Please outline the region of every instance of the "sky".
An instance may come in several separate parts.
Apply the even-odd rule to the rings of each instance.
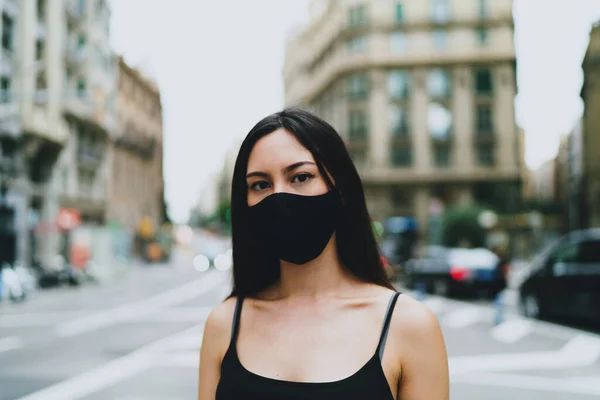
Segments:
[[[221,170],[226,152],[234,148],[254,124],[263,117],[284,107],[282,73],[286,38],[291,31],[308,20],[309,0],[113,0],[111,30],[113,48],[131,65],[137,66],[156,79],[161,91],[164,121],[164,163],[165,191],[171,217],[180,222],[186,221],[189,211],[201,200],[214,199],[213,176]],[[600,0],[515,0],[514,7],[516,48],[518,63],[518,94],[515,100],[517,123],[526,131],[526,163],[534,169],[555,155],[561,135],[570,131],[584,110],[579,95],[583,79],[581,64],[587,45],[591,24],[600,18]]]

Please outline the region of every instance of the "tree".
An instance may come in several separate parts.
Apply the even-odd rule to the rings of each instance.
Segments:
[[[470,247],[485,247],[486,243],[486,236],[487,232],[485,228],[480,224],[479,219],[480,213],[490,209],[480,206],[460,206],[448,209],[442,216],[442,224],[441,228],[442,234],[442,245],[449,247],[458,247],[465,243]]]
[[[219,221],[223,224],[229,224],[230,220],[230,204],[229,200],[225,200],[220,202],[217,208],[216,215]]]

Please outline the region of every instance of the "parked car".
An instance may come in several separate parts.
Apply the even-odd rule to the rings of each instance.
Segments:
[[[405,270],[408,286],[413,288],[420,284],[429,292],[444,296],[450,296],[460,294],[470,294],[483,295],[487,297],[494,297],[505,288],[509,267],[496,254],[485,248],[468,249],[456,248],[446,248],[438,246],[431,246],[425,248],[420,258],[410,260],[406,264]]]
[[[533,318],[544,318],[552,316],[562,316],[588,320],[594,323],[600,323],[600,228],[571,232],[555,241],[535,258],[530,265],[523,281],[519,284],[520,304],[521,311],[525,316]]]

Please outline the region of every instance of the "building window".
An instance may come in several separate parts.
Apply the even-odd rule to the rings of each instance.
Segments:
[[[450,74],[448,71],[440,69],[434,69],[429,72],[427,79],[427,85],[429,94],[431,98],[449,98],[451,95],[451,81]]]
[[[489,10],[488,9],[488,4],[487,0],[480,0],[478,1],[479,17],[482,19],[487,19]]]
[[[45,21],[46,9],[46,0],[37,0],[37,10],[36,8],[37,13],[37,17],[38,21],[42,22]]]
[[[448,40],[448,35],[446,30],[438,29],[437,29],[433,31],[433,39],[435,48],[440,51],[444,50],[447,48]]]
[[[350,99],[359,100],[365,99],[368,97],[369,89],[369,84],[367,75],[364,73],[357,73],[349,76],[347,82],[348,95]]]
[[[443,168],[444,167],[449,167],[451,163],[451,148],[449,145],[445,145],[439,144],[441,145],[434,145],[433,149],[434,151],[434,158],[435,166]]]
[[[476,108],[476,130],[477,134],[482,135],[488,135],[493,133],[492,105],[488,104],[479,104]]]
[[[400,106],[394,104],[390,106],[389,115],[389,123],[391,131],[393,136],[398,137],[404,137],[408,135],[409,128],[408,125],[408,115],[407,110]]]
[[[405,36],[404,32],[393,32],[390,37],[390,52],[393,54],[401,54],[405,53],[406,49],[406,43]]]
[[[476,150],[478,164],[482,166],[492,166],[494,163],[494,145],[490,143],[479,143]]]
[[[391,162],[393,166],[402,167],[407,167],[412,165],[412,148],[407,145],[394,145],[391,149]]]
[[[361,37],[356,37],[349,40],[348,40],[347,44],[348,52],[351,54],[358,54],[366,52],[367,48],[367,38],[364,36],[359,36]]]
[[[395,20],[397,23],[401,23],[404,22],[404,14],[403,5],[401,2],[397,2],[396,4],[395,11]]]
[[[402,70],[391,70],[388,76],[388,93],[390,98],[394,99],[407,98],[409,90],[409,72]]]
[[[428,129],[432,138],[440,140],[445,140],[449,138],[451,134],[452,122],[452,115],[450,110],[445,106],[435,102],[429,103],[427,119],[428,117]]]
[[[81,99],[84,99],[86,96],[86,84],[84,79],[80,78],[77,81],[77,97]]]
[[[77,43],[77,48],[79,51],[83,51],[85,49],[86,43],[86,39],[84,35],[79,33]]]
[[[43,102],[45,102],[45,98],[47,94],[45,91],[47,90],[47,81],[45,72],[39,72],[36,77],[36,91],[40,93],[36,93],[36,101]]]
[[[9,77],[1,77],[0,80],[0,103],[7,103],[11,101],[11,82]]]
[[[481,69],[475,71],[475,90],[476,94],[484,95],[488,95],[492,93],[493,89],[492,74],[490,69]]]
[[[476,36],[477,44],[482,47],[487,45],[488,43],[488,31],[487,29],[483,27],[478,27],[475,32]]]
[[[38,60],[38,61],[42,59],[44,55],[45,45],[44,41],[38,39],[36,42],[35,52],[36,54],[36,60]]]
[[[2,15],[2,48],[6,50],[12,51],[14,43],[14,21],[8,14],[4,13]]]
[[[431,17],[434,22],[439,23],[445,23],[449,22],[450,18],[450,7],[449,0],[433,0],[432,2]]]
[[[349,140],[360,140],[365,139],[367,135],[368,125],[367,117],[365,111],[351,111],[349,114]]]
[[[349,27],[356,27],[363,26],[367,25],[367,9],[365,5],[360,5],[349,8]]]

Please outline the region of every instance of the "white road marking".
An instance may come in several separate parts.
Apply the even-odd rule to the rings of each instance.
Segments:
[[[525,389],[558,393],[563,392],[563,393],[587,395],[600,395],[600,385],[594,386],[571,381],[566,379],[560,379],[535,376],[529,376],[513,374],[476,374],[468,374],[453,376],[451,380],[452,384],[463,383],[475,385],[494,386],[505,388]]]
[[[533,321],[525,319],[517,319],[513,320],[509,320],[491,329],[491,335],[494,339],[504,343],[510,344],[515,343],[534,331],[535,325]]]
[[[61,324],[55,327],[56,334],[61,337],[68,337],[106,327],[122,321],[128,321],[146,315],[154,313],[158,309],[165,308],[191,300],[217,287],[224,280],[224,275],[216,271],[202,275],[202,278],[162,293],[158,295],[130,304],[111,309]]]
[[[155,362],[154,366],[169,367],[189,368],[198,369],[199,367],[199,351],[192,351],[180,352],[172,354],[165,355],[159,358]]]
[[[163,353],[176,346],[179,341],[191,336],[198,337],[198,333],[203,331],[203,323],[152,343],[137,350],[127,355],[108,362],[93,369],[23,397],[16,400],[78,400],[104,389],[133,376],[153,366],[154,361],[160,358]]]
[[[474,356],[462,356],[449,358],[450,371],[453,376],[469,373],[473,374],[478,373],[506,371],[541,370],[583,367],[589,366],[600,360],[600,340],[585,334],[581,334],[571,339],[560,351],[546,351],[505,354],[498,354]]]
[[[18,337],[12,336],[10,337],[0,338],[0,353],[8,351],[15,349],[17,349],[23,346],[23,340]]]
[[[481,320],[485,315],[484,310],[478,307],[466,307],[455,311],[453,311],[445,315],[442,320],[442,325],[450,328],[457,329],[464,328],[477,322]]]
[[[159,323],[168,322],[199,322],[205,320],[213,307],[177,307],[175,308],[171,308],[155,310],[151,314],[145,313],[135,316],[132,320],[128,321],[132,323],[139,322],[161,322]]]
[[[50,325],[56,324],[59,321],[66,319],[83,316],[86,312],[98,312],[98,310],[78,310],[76,311],[55,311],[43,312],[21,313],[13,313],[0,316],[0,327],[8,328],[27,327]]]
[[[597,376],[587,376],[575,377],[567,378],[568,381],[574,384],[594,387],[596,388],[600,388],[600,376],[595,375]]]

